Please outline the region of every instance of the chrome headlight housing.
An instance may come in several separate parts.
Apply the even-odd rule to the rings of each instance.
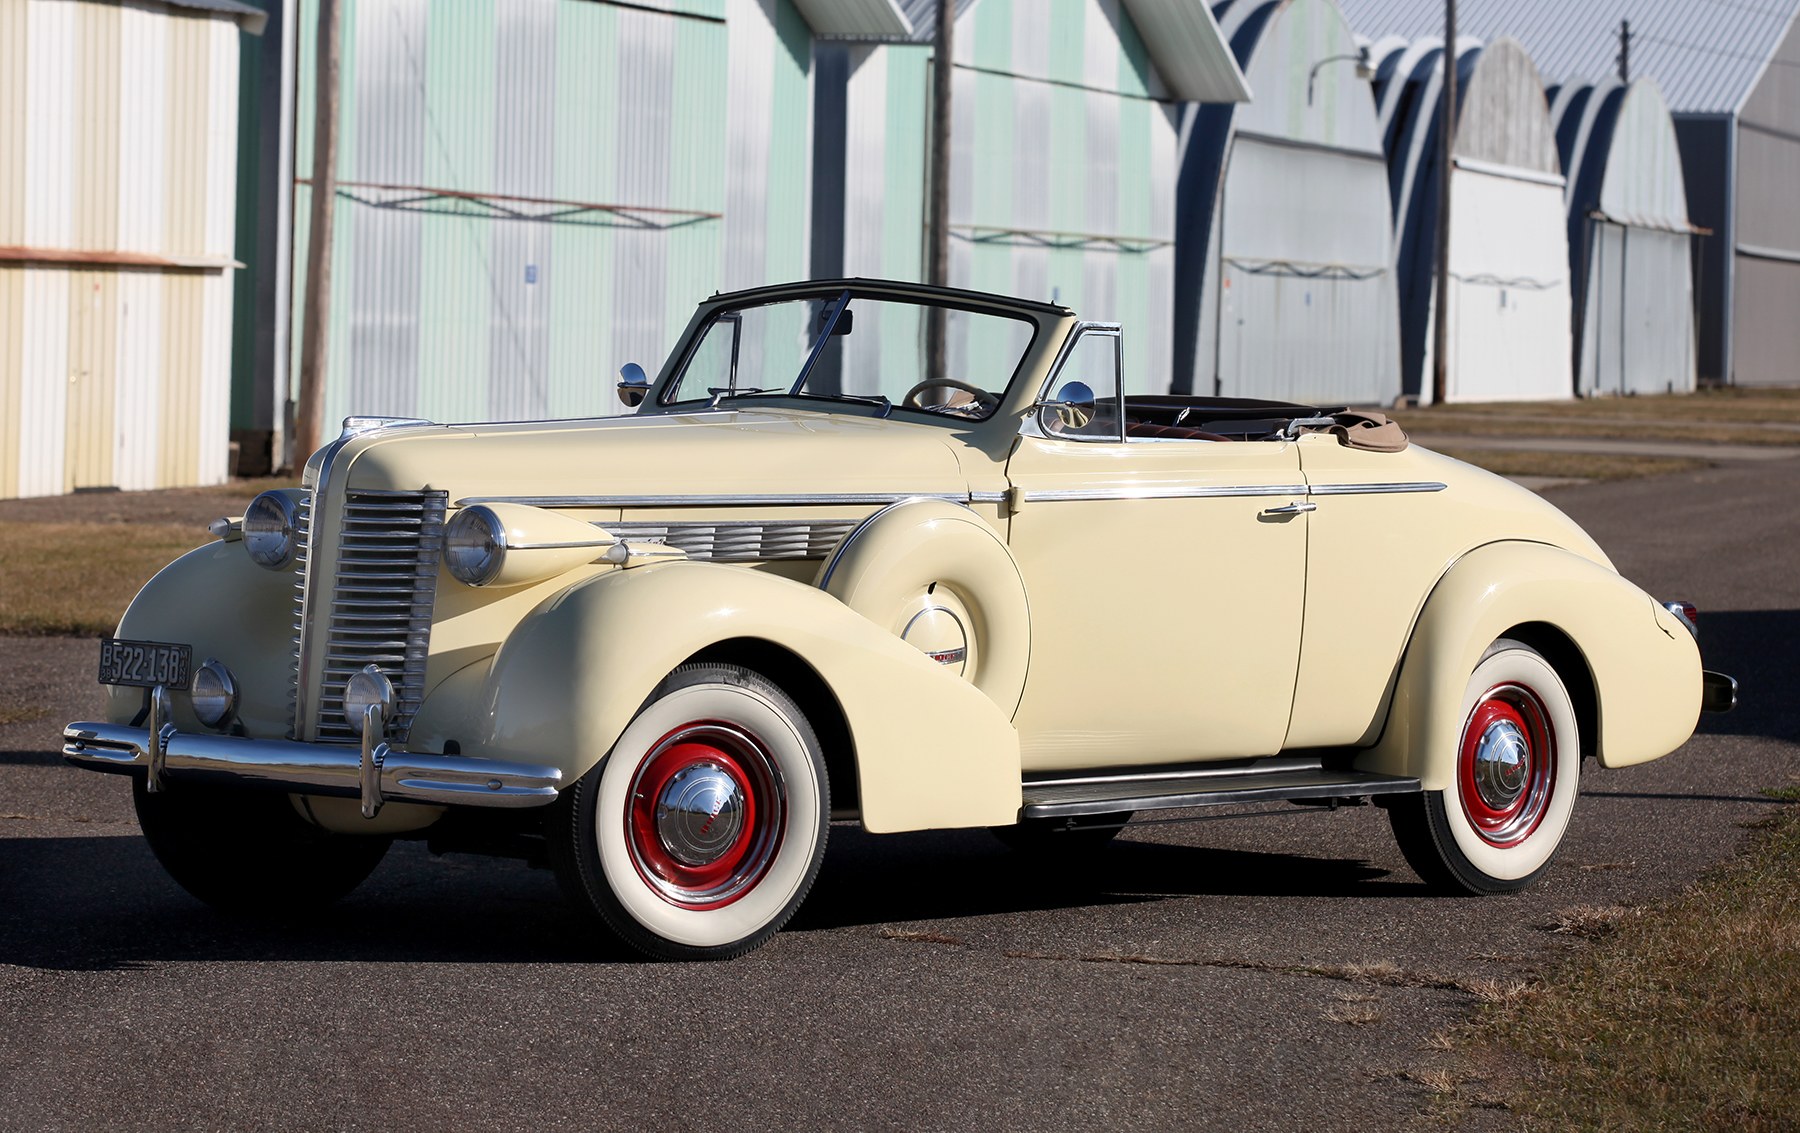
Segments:
[[[507,550],[505,527],[496,513],[488,507],[478,505],[462,509],[446,527],[444,559],[446,568],[455,579],[470,586],[482,586],[494,580],[500,572]]]
[[[259,565],[272,570],[282,570],[292,565],[296,546],[297,504],[292,494],[278,490],[264,492],[255,497],[245,512],[242,523],[242,538],[248,554]]]
[[[367,707],[379,704],[383,720],[392,720],[394,713],[395,692],[392,682],[375,664],[369,664],[351,676],[347,682],[343,697],[343,711],[347,723],[358,735],[362,734]]]
[[[216,660],[208,658],[193,672],[190,688],[190,698],[195,715],[204,726],[217,730],[230,724],[235,711],[238,692],[235,680],[226,666]]]

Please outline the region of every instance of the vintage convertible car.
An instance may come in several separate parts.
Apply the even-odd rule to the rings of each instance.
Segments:
[[[1128,392],[1121,330],[1050,304],[909,284],[842,279],[719,295],[702,304],[655,381],[627,366],[624,417],[465,426],[358,417],[307,463],[301,489],[269,491],[146,584],[101,652],[108,720],[68,725],[63,754],[79,766],[131,774],[141,826],[162,864],[194,896],[226,908],[287,910],[338,898],[364,879],[396,836],[548,862],[571,895],[633,947],[659,958],[721,958],[757,947],[788,919],[814,882],[834,817],[879,832],[989,826],[1021,845],[1073,846],[1106,838],[1134,814],[1261,800],[1385,805],[1406,858],[1427,882],[1480,893],[1519,889],[1544,871],[1569,825],[1585,756],[1613,768],[1663,756],[1687,740],[1701,710],[1733,704],[1735,683],[1701,671],[1693,606],[1655,600],[1619,576],[1598,546],[1558,510],[1507,481],[1415,446],[1377,416],[1328,407]]]

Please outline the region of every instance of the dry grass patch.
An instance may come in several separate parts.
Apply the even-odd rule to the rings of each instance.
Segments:
[[[205,524],[220,516],[241,514],[250,497],[267,488],[294,486],[292,480],[245,480],[217,487],[143,492],[103,492],[0,501],[0,635],[82,635],[110,633],[138,588],[172,559],[211,540]]]
[[[1555,416],[1571,420],[1613,420],[1655,423],[1690,422],[1761,424],[1800,424],[1800,389],[1754,389],[1732,387],[1700,390],[1692,394],[1601,397],[1559,401],[1462,404],[1403,412],[1409,415],[1439,412],[1478,417]]]
[[[129,527],[74,523],[34,523],[0,522],[0,634],[49,635],[83,635],[111,633],[125,608],[142,584],[175,557],[209,540],[208,532],[185,524],[134,524]]]
[[[1710,462],[1698,458],[1474,448],[1447,446],[1436,451],[1504,476],[1534,476],[1559,479],[1620,480],[1692,471],[1710,466]]]
[[[1550,933],[1594,939],[1613,933],[1623,919],[1630,915],[1630,910],[1620,906],[1598,906],[1580,905],[1560,909],[1544,927]]]
[[[1565,962],[1530,993],[1490,1000],[1463,1037],[1474,1065],[1524,1065],[1512,1099],[1531,1128],[1793,1130],[1800,1124],[1800,953],[1800,811],[1790,808],[1766,821],[1748,852],[1667,905],[1618,918],[1611,932]]]

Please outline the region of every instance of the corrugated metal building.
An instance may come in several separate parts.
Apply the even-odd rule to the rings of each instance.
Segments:
[[[119,3],[112,0],[3,0],[0,4],[0,497],[59,494],[85,488],[139,489],[221,483],[227,473],[239,25],[260,31],[261,14],[228,0]]]
[[[1569,179],[1565,195],[1571,258],[1576,393],[1580,395],[1689,392],[1695,387],[1694,315],[1690,224],[1675,128],[1656,82],[1638,78],[1627,85],[1610,78],[1598,83],[1565,85],[1548,91],[1559,154]]]
[[[1178,199],[1174,387],[1177,391],[1352,404],[1390,404],[1401,393],[1392,219],[1381,135],[1367,81],[1358,75],[1358,47],[1333,0],[1220,0],[1214,11],[1257,96],[1248,105],[1191,107],[1183,141]]]
[[[1532,60],[1517,42],[1503,38],[1485,47],[1458,42],[1459,102],[1451,178],[1449,349],[1445,397],[1462,401],[1548,399],[1572,395],[1569,266],[1562,175],[1545,97]],[[1372,47],[1379,117],[1385,130],[1398,250],[1402,367],[1406,393],[1430,400],[1439,184],[1437,111],[1443,75],[1441,41],[1423,40],[1405,46],[1390,39]]]
[[[1654,77],[1667,99],[1680,143],[1689,218],[1711,234],[1699,240],[1695,276],[1698,304],[1698,370],[1701,381],[1800,385],[1800,318],[1800,208],[1795,204],[1800,167],[1800,0],[1633,0],[1625,7],[1554,0],[1462,0],[1458,29],[1480,36],[1513,35],[1524,44],[1549,83],[1590,82],[1615,71],[1620,18],[1632,21],[1631,75]],[[1368,37],[1427,35],[1442,29],[1443,0],[1340,0],[1353,28]]]
[[[903,35],[910,27],[891,0],[843,4],[817,0],[485,0],[345,0],[338,183],[326,420],[354,413],[403,414],[453,420],[584,415],[616,411],[616,370],[627,360],[655,369],[700,299],[716,290],[804,276],[807,266],[813,40],[816,33]],[[293,318],[298,323],[308,225],[316,4],[302,0],[297,9],[295,168]]]
[[[1163,393],[1171,388],[1176,160],[1181,102],[1239,101],[1247,95],[1241,73],[1203,0],[982,0],[957,6],[951,149],[951,284],[1067,303],[1087,319],[1123,322],[1128,388]],[[934,0],[908,0],[914,43],[839,44],[820,51],[813,274],[923,279]],[[980,372],[980,344],[952,343],[952,372]],[[879,336],[888,350],[919,337],[911,327]],[[858,324],[861,343],[877,341]]]

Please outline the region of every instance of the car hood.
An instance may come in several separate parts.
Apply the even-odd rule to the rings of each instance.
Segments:
[[[448,491],[451,501],[469,497],[705,497],[930,494],[961,494],[968,489],[956,455],[958,433],[940,426],[888,419],[784,409],[756,409],[522,424],[418,425],[379,428],[348,440],[333,461],[332,480],[363,489],[431,489]]]

